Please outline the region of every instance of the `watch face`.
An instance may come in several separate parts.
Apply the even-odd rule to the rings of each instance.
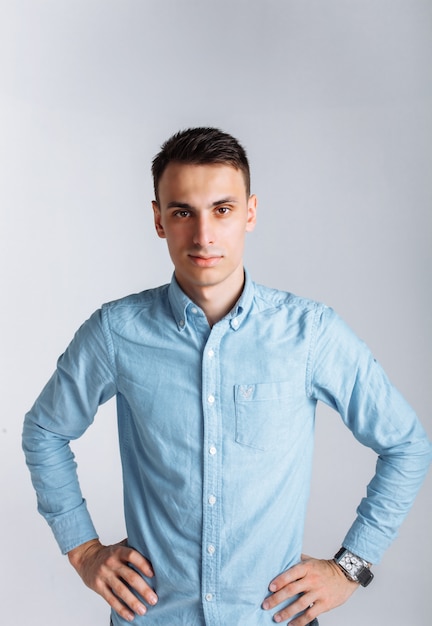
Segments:
[[[342,567],[346,570],[348,574],[354,578],[356,578],[358,574],[364,567],[362,560],[350,553],[346,553],[339,561]]]

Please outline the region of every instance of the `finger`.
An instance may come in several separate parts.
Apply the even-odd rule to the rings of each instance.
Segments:
[[[288,599],[300,594],[304,593],[306,590],[305,586],[304,579],[299,579],[301,580],[296,580],[283,587],[276,592],[266,598],[263,603],[262,607],[267,610],[275,607]]]
[[[297,619],[290,623],[291,626],[299,626],[309,624],[318,614],[316,603],[312,602],[312,594],[304,594],[291,604],[275,614],[273,618],[275,622],[279,623],[289,619],[301,613],[301,614]]]
[[[158,600],[156,593],[147,583],[139,572],[130,565],[130,561],[135,562],[150,574],[153,574],[147,560],[131,548],[116,547],[99,566],[97,574],[94,580],[95,584],[91,586],[107,600],[116,611],[122,608],[121,616],[125,613],[125,607],[119,605],[118,600],[122,601],[124,605],[139,615],[144,615],[148,609],[133,592],[134,591],[150,605],[155,605]],[[112,591],[114,597],[110,596]]]
[[[117,572],[117,578],[125,582],[128,586],[139,594],[146,602],[152,606],[156,604],[158,600],[156,593],[138,573],[128,565],[126,565]],[[126,598],[121,597],[126,601]],[[128,603],[129,606],[133,607]]]
[[[110,605],[116,611],[125,619],[129,621],[134,618],[134,614],[143,615],[147,612],[147,607],[133,591],[134,591],[150,605],[156,604],[158,599],[155,593],[136,571],[127,565],[118,566],[115,571],[110,571],[106,572],[104,577],[99,578],[95,589]]]
[[[269,586],[269,590],[272,592],[275,592],[291,583],[304,577],[306,569],[304,563],[298,563],[282,573],[272,580]]]
[[[308,626],[314,619],[320,615],[320,611],[316,610],[314,606],[306,611],[300,616],[290,622],[290,626]]]
[[[104,591],[100,594],[112,608],[115,612],[119,614],[123,619],[129,622],[133,621],[135,614],[140,614],[144,615],[146,611],[146,607],[142,604],[142,608],[136,607],[137,610],[135,612],[123,603],[113,592],[109,587],[106,587]]]
[[[142,554],[132,548],[120,548],[121,552],[121,557],[124,561],[129,563],[138,570],[148,577],[154,577],[154,571],[152,566],[149,560],[145,558]]]
[[[122,617],[126,615],[125,619],[130,621],[134,618],[135,614],[140,615],[145,615],[147,611],[147,607],[140,600],[122,580],[116,577],[111,584],[111,588],[107,590],[107,599],[110,604]]]

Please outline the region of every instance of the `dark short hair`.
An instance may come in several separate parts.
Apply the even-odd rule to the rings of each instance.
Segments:
[[[173,162],[196,165],[215,164],[224,164],[229,165],[241,171],[244,177],[247,195],[250,195],[250,172],[248,160],[245,149],[241,145],[233,136],[218,129],[207,127],[197,127],[180,131],[168,139],[161,147],[160,151],[152,161],[152,172],[156,199],[158,199],[158,187],[162,175],[169,163]]]

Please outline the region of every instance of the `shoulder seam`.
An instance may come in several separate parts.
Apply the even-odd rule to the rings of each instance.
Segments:
[[[115,353],[114,346],[111,334],[110,324],[109,319],[109,308],[110,308],[109,304],[102,305],[101,310],[101,319],[102,331],[104,336],[107,352],[110,362],[112,373],[115,380],[117,381],[117,370],[115,360]]]
[[[305,383],[305,390],[307,397],[311,398],[312,396],[313,361],[314,361],[315,352],[319,320],[321,319],[323,311],[327,308],[325,305],[315,302],[314,305],[314,314],[310,338],[308,357],[306,362]]]

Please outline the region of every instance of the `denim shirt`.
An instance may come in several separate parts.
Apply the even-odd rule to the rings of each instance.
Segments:
[[[152,562],[156,577],[148,581],[158,594],[160,602],[143,617],[136,616],[135,624],[242,625],[272,625],[272,612],[260,609],[272,578],[299,561],[311,474],[315,412],[318,399],[333,407],[358,440],[378,453],[377,469],[342,545],[368,561],[376,564],[394,537],[413,500],[430,463],[430,444],[412,409],[395,389],[364,343],[327,306],[253,283],[246,272],[245,287],[237,305],[211,329],[202,310],[183,293],[176,281],[105,305],[81,326],[25,421],[23,444],[38,499],[38,508],[50,524],[63,553],[97,536],[80,490],[69,441],[81,436],[92,422],[99,405],[115,395],[117,399],[119,438],[124,477],[124,510],[129,544]],[[112,617],[115,626],[127,623],[114,613]]]

